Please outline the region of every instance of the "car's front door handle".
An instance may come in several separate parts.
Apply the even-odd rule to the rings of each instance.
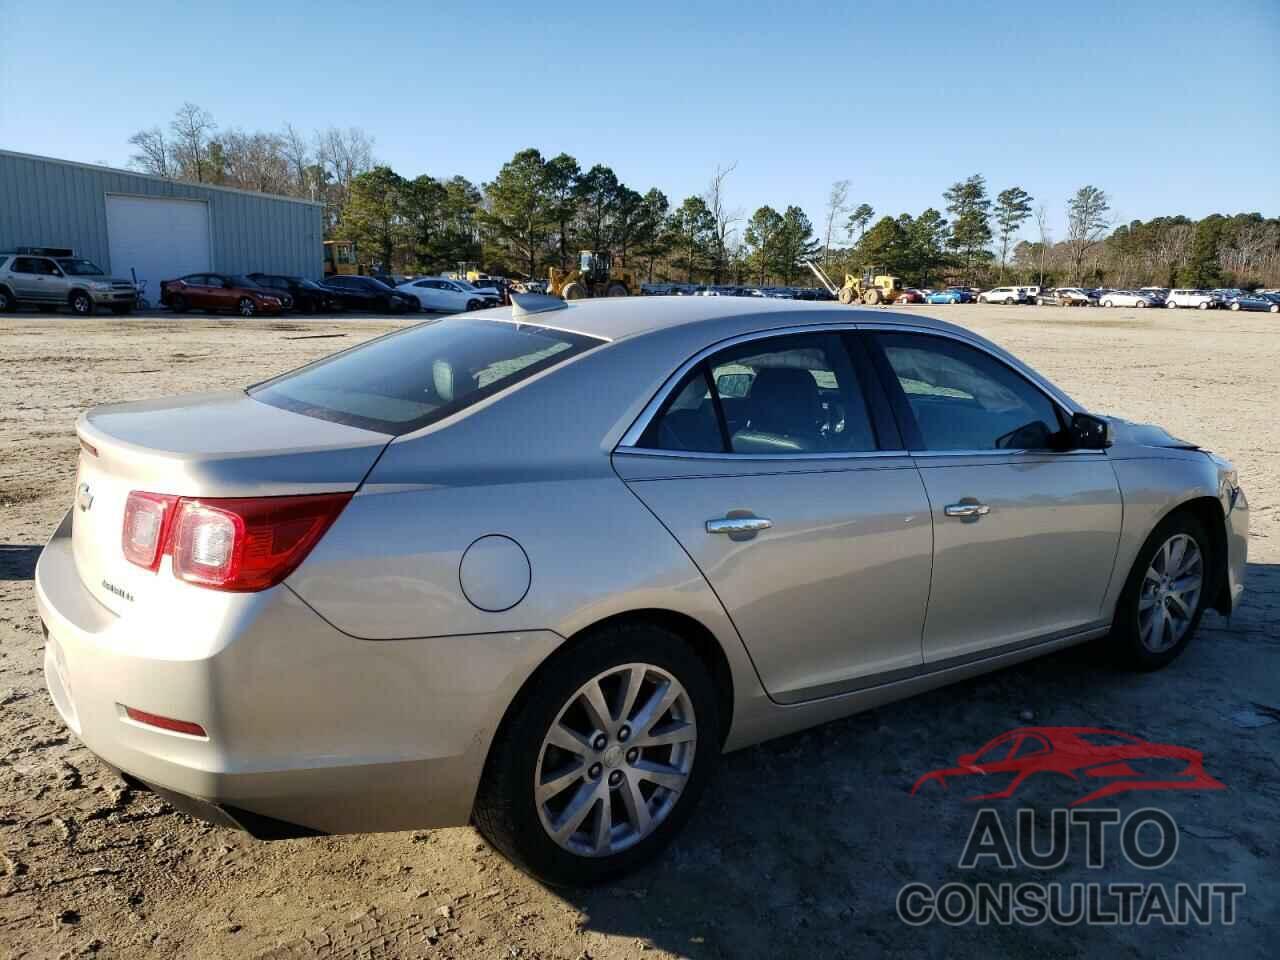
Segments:
[[[729,516],[706,521],[705,527],[707,532],[713,534],[727,534],[732,539],[749,539],[754,536],[760,531],[771,528],[773,522],[766,518],[749,515]]]
[[[974,501],[945,505],[944,514],[948,517],[964,519],[976,519],[990,514],[990,506]]]

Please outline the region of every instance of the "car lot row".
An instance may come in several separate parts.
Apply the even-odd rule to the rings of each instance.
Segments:
[[[502,285],[476,285],[449,277],[387,278],[402,281],[395,287],[376,277],[339,275],[317,282],[304,277],[260,272],[241,274],[207,272],[190,274],[160,283],[159,304],[179,313],[195,310],[235,313],[247,317],[288,312],[316,313],[348,309],[392,314],[419,311],[460,312],[498,305],[507,299]],[[91,316],[104,307],[118,316],[149,307],[144,283],[112,277],[89,259],[33,248],[0,253],[0,314],[28,305],[50,314],[65,306],[77,315]]]

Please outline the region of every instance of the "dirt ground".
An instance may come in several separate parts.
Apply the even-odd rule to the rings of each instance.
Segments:
[[[263,843],[177,815],[152,795],[129,791],[63,728],[43,687],[41,634],[31,587],[38,551],[73,498],[76,414],[97,403],[246,384],[395,327],[396,321],[81,320],[25,314],[0,318],[0,958],[77,956],[182,958],[457,957],[518,958],[952,956],[1274,956],[1280,890],[1280,514],[1280,326],[1266,314],[961,306],[912,309],[965,323],[1022,356],[1090,408],[1158,424],[1235,460],[1252,506],[1251,558],[1245,604],[1230,621],[1209,613],[1197,642],[1166,672],[1133,676],[1104,665],[1093,648],[1078,648],[728,756],[689,828],[663,860],[616,886],[586,891],[550,891],[511,868],[470,829]],[[1155,805],[1169,812],[1178,825],[1178,854],[1156,877],[1133,869],[1109,849],[1103,870],[1089,870],[1081,843],[1060,868],[963,871],[957,865],[977,809],[956,795],[910,796],[913,781],[1014,726],[1099,725],[1203,751],[1205,768],[1226,790],[1120,796],[1108,802],[1125,812]],[[1058,926],[905,925],[894,907],[903,884],[977,880],[1024,881],[1238,882],[1246,885],[1234,925]],[[1067,792],[1043,803],[1064,808],[1073,797]],[[1000,808],[1011,825],[1016,800]]]

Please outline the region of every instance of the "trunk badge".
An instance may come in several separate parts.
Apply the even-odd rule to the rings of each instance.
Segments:
[[[87,482],[83,482],[78,486],[76,502],[80,510],[86,512],[91,509],[94,499],[90,486]]]

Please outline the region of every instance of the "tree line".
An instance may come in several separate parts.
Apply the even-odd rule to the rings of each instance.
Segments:
[[[289,124],[274,132],[221,129],[208,111],[186,102],[168,124],[140,131],[130,138],[132,167],[158,176],[322,201],[326,238],[355,240],[361,261],[388,271],[420,273],[452,268],[462,261],[479,261],[491,272],[536,278],[552,265],[567,268],[582,250],[605,251],[642,279],[763,285],[809,283],[805,260],[819,260],[839,284],[845,274],[890,273],[913,285],[1022,283],[1193,286],[1280,284],[1280,219],[1257,214],[1213,215],[1196,222],[1180,215],[1116,225],[1108,193],[1093,185],[1082,186],[1066,201],[1066,235],[1052,236],[1049,207],[1015,184],[992,195],[981,173],[958,181],[942,192],[940,206],[877,219],[871,203],[850,201],[851,181],[834,182],[818,229],[798,205],[762,206],[749,215],[728,201],[735,164],[717,168],[704,191],[673,204],[657,186],[642,191],[625,183],[605,164],[586,166],[564,152],[549,158],[533,147],[517,152],[489,182],[474,183],[464,177],[403,176],[375,159],[373,138],[359,128],[329,129],[306,136]]]

